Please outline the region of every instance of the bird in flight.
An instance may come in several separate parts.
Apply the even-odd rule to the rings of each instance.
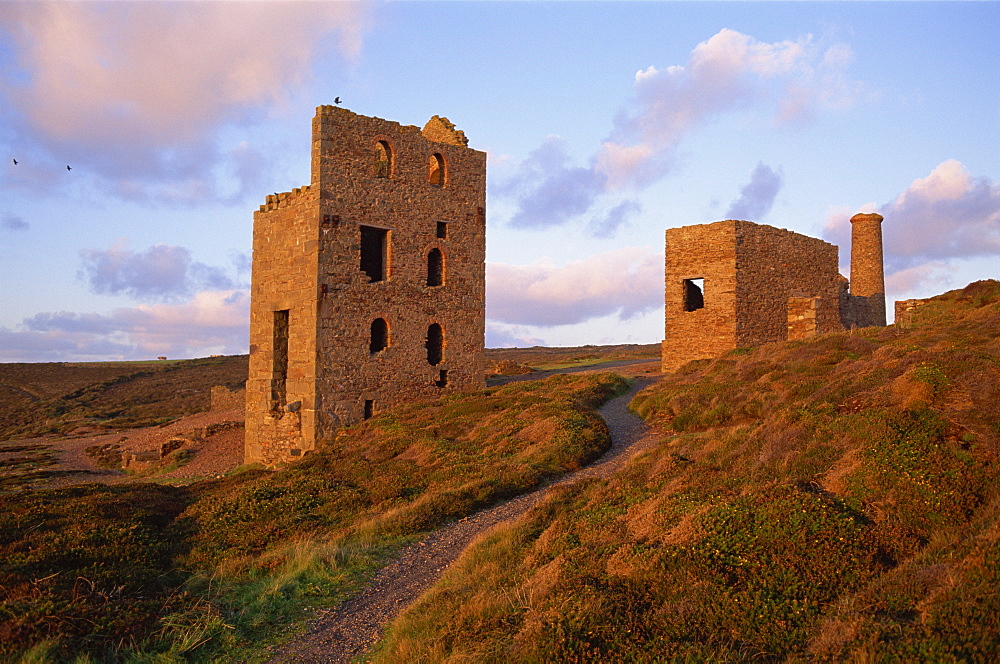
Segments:
[[[338,105],[342,103],[341,100],[341,98],[339,96],[335,98],[334,102]]]
[[[68,165],[66,166],[67,170],[67,171],[71,171],[72,170],[70,166]]]
[[[16,165],[18,164],[18,161],[15,159],[13,159],[13,164]]]

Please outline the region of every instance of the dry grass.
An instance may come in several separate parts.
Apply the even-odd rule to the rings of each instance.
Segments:
[[[996,480],[1000,437],[1000,282],[980,282],[927,303],[907,329],[872,329],[738,351],[715,360],[691,363],[638,396],[633,408],[673,434],[606,481],[584,481],[558,491],[515,525],[499,530],[470,550],[421,601],[397,620],[373,661],[567,661],[994,661],[1000,657],[1000,482]]]
[[[247,372],[247,355],[169,362],[43,363],[0,364],[0,439],[53,433],[67,434],[75,431],[144,426],[160,423],[184,415],[209,410],[209,389],[214,385],[240,387],[245,383]]]
[[[608,431],[593,409],[625,385],[621,377],[608,375],[561,376],[406,406],[346,430],[324,449],[280,472],[252,470],[224,479],[178,487],[147,485],[89,486],[0,497],[0,659],[14,660],[29,653],[38,661],[67,661],[77,654],[103,661],[248,661],[261,658],[261,642],[278,634],[308,606],[340,602],[397,547],[425,531],[508,496],[526,491],[601,454],[609,446]]]

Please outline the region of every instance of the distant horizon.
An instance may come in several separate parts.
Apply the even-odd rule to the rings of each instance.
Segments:
[[[447,118],[487,155],[487,345],[494,348],[657,343],[663,334],[663,237],[667,229],[737,217],[824,239],[840,248],[841,273],[849,277],[849,217],[872,210],[883,215],[887,303],[929,296],[1000,274],[1000,145],[981,128],[999,126],[1000,2],[789,3],[453,3],[318,3],[14,2],[0,4],[0,145],[5,160],[0,164],[0,278],[10,285],[0,301],[0,362],[228,355],[248,345],[252,215],[268,195],[309,184],[311,120],[316,107],[335,103],[356,113],[421,127],[433,114]]]

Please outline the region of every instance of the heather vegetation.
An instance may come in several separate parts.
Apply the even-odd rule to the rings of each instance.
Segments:
[[[225,479],[179,487],[138,484],[113,486],[93,485],[0,496],[0,659],[30,661],[251,661],[263,658],[262,644],[281,635],[312,606],[334,604],[349,594],[393,551],[421,533],[501,499],[525,491],[599,456],[609,445],[607,429],[593,409],[625,386],[622,378],[607,373],[599,376],[558,376],[402,407],[342,432],[324,448],[280,472],[249,469]]]
[[[561,487],[520,520],[499,529],[470,548],[433,589],[397,620],[371,661],[527,661],[995,661],[1000,654],[1000,482],[996,479],[1000,431],[1000,282],[983,281],[933,299],[904,324],[738,350],[716,359],[693,362],[638,395],[632,408],[663,431],[661,444],[637,456],[617,475]]]
[[[74,434],[84,430],[110,430],[159,424],[184,415],[209,410],[209,389],[214,385],[225,385],[231,388],[243,387],[247,374],[247,355],[176,361],[77,363],[22,363],[0,364],[0,441],[30,436]]]

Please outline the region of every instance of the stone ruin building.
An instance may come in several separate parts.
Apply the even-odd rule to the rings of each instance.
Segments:
[[[484,387],[486,153],[469,148],[465,135],[445,119],[434,115],[422,129],[322,105],[312,121],[311,184],[270,196],[254,215],[249,370],[246,398],[246,461],[273,465],[301,457],[340,426],[366,419],[381,409],[403,401]]]
[[[715,357],[729,350],[859,327],[886,325],[881,222],[882,216],[872,213],[852,216],[851,284],[839,274],[838,248],[832,244],[790,231],[736,219],[666,230],[665,285],[665,336],[662,345],[662,370],[671,372],[690,360]]]

